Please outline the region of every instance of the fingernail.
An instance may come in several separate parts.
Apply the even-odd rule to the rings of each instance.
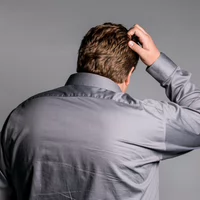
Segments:
[[[129,43],[130,46],[133,46],[134,44],[133,40],[132,42],[131,40]]]

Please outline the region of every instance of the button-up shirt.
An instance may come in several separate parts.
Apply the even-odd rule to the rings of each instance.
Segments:
[[[33,200],[45,200],[49,199],[58,200],[70,199],[75,200],[159,200],[159,164],[161,160],[174,157],[200,147],[200,91],[190,80],[191,74],[178,66],[162,52],[157,61],[151,66],[147,68],[147,72],[154,77],[165,90],[170,102],[163,102],[150,99],[140,100],[132,97],[128,94],[121,91],[118,85],[109,79],[98,75],[87,73],[78,73],[71,75],[65,86],[33,96],[18,106],[8,117],[1,132],[0,143],[0,199]]]

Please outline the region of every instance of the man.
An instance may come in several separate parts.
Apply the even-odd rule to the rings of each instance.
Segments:
[[[158,200],[159,174],[158,169],[160,160],[174,157],[200,147],[200,90],[190,82],[190,73],[181,69],[164,54],[159,52],[152,39],[146,31],[137,24],[129,31],[121,25],[107,23],[91,29],[83,39],[79,51],[77,69],[78,73],[71,75],[64,87],[45,92],[29,99],[17,107],[10,115],[4,125],[1,133],[0,178],[1,195],[9,199],[28,200],[44,200],[49,199],[60,200],[64,199],[83,200]],[[165,90],[170,103],[151,100],[138,100],[125,93],[130,82],[131,76],[136,67],[139,57],[147,67],[147,72],[156,79]]]

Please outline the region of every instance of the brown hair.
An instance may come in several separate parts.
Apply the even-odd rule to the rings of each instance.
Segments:
[[[132,67],[136,67],[139,57],[128,45],[129,40],[130,40],[127,34],[128,30],[121,24],[105,23],[104,24],[91,28],[88,32],[84,37],[81,44],[79,51],[77,65],[77,72],[87,72],[97,74],[108,78],[112,80],[117,83],[121,83],[125,81]]]

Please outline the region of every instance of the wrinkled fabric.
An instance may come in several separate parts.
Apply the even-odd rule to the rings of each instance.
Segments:
[[[159,200],[159,162],[164,159],[172,158],[198,148],[200,144],[200,91],[190,80],[191,74],[183,70],[170,60],[165,54],[161,53],[159,59],[151,66],[147,68],[147,72],[154,77],[165,90],[170,102],[162,102],[149,99],[139,100],[121,92],[119,86],[109,79],[98,75],[86,73],[79,73],[71,75],[65,86],[33,96],[14,109],[6,121],[1,131],[0,144],[0,199],[33,200],[45,200],[49,199],[60,200],[68,199],[75,200]]]

